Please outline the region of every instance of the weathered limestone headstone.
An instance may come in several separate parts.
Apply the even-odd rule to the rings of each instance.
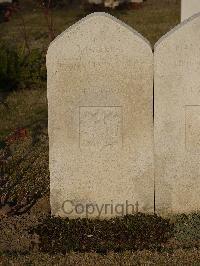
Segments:
[[[181,3],[181,21],[183,21],[187,19],[197,13],[200,12],[200,0],[182,0]]]
[[[115,208],[117,204],[125,204],[126,200],[130,204],[139,203],[139,211],[152,211],[153,207],[153,118],[153,57],[150,45],[137,33],[113,17],[104,13],[95,13],[88,16],[68,29],[52,42],[47,53],[48,87],[49,129],[50,153],[51,204],[52,214],[71,217],[86,216],[84,208],[89,203],[92,217],[98,216],[97,207],[103,208],[100,218],[115,216],[121,212]],[[113,204],[114,209],[105,211],[105,204]],[[132,208],[129,208],[128,213],[132,212]]]
[[[194,211],[200,208],[200,16],[194,16],[193,18],[177,27],[161,39],[157,44],[155,48],[155,96],[154,100],[155,106],[155,114],[154,118],[155,124],[154,132],[155,148],[156,196],[156,204],[159,209],[177,212],[185,212]]]

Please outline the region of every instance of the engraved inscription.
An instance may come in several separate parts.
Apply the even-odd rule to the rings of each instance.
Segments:
[[[80,147],[93,147],[96,149],[102,149],[107,147],[118,146],[122,147],[122,107],[118,106],[114,106],[110,107],[80,107],[80,137]]]
[[[200,106],[196,105],[190,106],[189,105],[185,107],[186,116],[185,114],[185,117],[186,121],[185,126],[186,134],[186,150],[189,151],[196,153],[199,153],[200,151]]]

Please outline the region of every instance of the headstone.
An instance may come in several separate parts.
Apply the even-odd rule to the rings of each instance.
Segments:
[[[90,4],[94,4],[99,5],[103,3],[103,1],[101,0],[88,0],[89,5]]]
[[[139,203],[139,211],[153,211],[153,191],[154,187],[153,172],[153,61],[152,50],[148,42],[136,32],[120,21],[105,13],[95,13],[88,16],[71,27],[54,40],[49,47],[47,55],[48,87],[49,125],[50,157],[50,187],[51,209],[53,215],[67,216],[71,218],[88,216],[104,218],[133,212],[133,208],[127,204]],[[101,215],[97,209],[101,209]]]
[[[156,204],[160,210],[179,212],[185,212],[194,211],[200,208],[200,16],[198,15],[177,27],[161,39],[157,44],[155,48],[155,75],[155,95],[154,93],[155,113],[154,117],[155,125],[154,127],[155,155],[156,193]]]
[[[104,6],[107,8],[112,8],[113,9],[119,6],[120,5],[120,1],[118,0],[104,0]]]
[[[183,21],[187,19],[197,13],[200,12],[200,0],[182,0],[181,5],[181,21]]]
[[[142,3],[144,1],[142,0],[130,0],[131,3]]]
[[[0,4],[5,3],[12,3],[13,0],[0,0]]]

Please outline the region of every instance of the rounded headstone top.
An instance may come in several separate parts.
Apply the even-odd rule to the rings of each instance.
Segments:
[[[85,17],[74,24],[68,28],[54,39],[50,44],[48,50],[47,55],[51,49],[58,45],[60,41],[63,42],[63,41],[67,42],[68,40],[72,40],[77,38],[77,33],[80,37],[84,37],[87,38],[87,35],[91,35],[97,33],[103,33],[109,30],[109,26],[112,27],[117,26],[116,29],[117,31],[118,28],[119,32],[118,39],[123,38],[123,33],[122,35],[120,31],[131,33],[134,35],[130,37],[135,37],[140,41],[144,43],[148,47],[152,50],[151,44],[148,40],[135,30],[120,20],[109,14],[104,12],[94,12]],[[108,34],[107,33],[106,38],[111,38],[113,37]],[[116,36],[116,32],[115,33],[115,38]]]
[[[186,27],[191,25],[197,21],[199,21],[200,24],[200,12],[187,19],[182,22],[176,26],[171,30],[164,35],[155,43],[154,47],[154,51],[156,51],[156,50],[159,46],[164,44],[165,42],[166,41],[171,37],[177,33],[178,33],[184,29]],[[187,34],[184,35],[187,37]],[[200,27],[199,28],[200,30]]]

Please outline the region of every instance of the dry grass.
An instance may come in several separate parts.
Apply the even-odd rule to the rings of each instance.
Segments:
[[[16,128],[23,127],[27,128],[32,129],[34,125],[39,124],[43,126],[43,127],[47,127],[47,108],[46,89],[33,90],[22,90],[11,93],[8,97],[6,101],[8,105],[8,108],[1,104],[0,105],[0,137],[4,137],[7,134],[11,132]]]
[[[153,44],[163,35],[177,24],[180,22],[180,0],[147,0],[144,4],[143,8],[135,10],[120,10],[112,11],[111,14],[122,20],[142,34]],[[48,37],[46,24],[40,7],[29,0],[22,0],[21,3],[24,18],[31,47],[40,47],[48,44]],[[88,13],[79,8],[75,9],[69,9],[65,8],[61,10],[54,10],[53,14],[56,33],[58,34],[77,21]],[[20,30],[22,25],[20,17],[18,12],[9,23],[0,24],[0,32],[2,39],[18,43],[19,45],[23,45],[22,35]],[[7,33],[9,28],[9,34]]]
[[[0,259],[0,265],[11,265],[15,266],[22,265],[28,265],[43,266],[47,265],[49,266],[53,265],[60,266],[65,266],[63,265],[72,266],[76,265],[79,266],[99,266],[106,265],[115,266],[122,265],[126,266],[143,265],[157,265],[180,266],[186,265],[189,266],[196,265],[200,265],[200,251],[196,250],[192,250],[186,251],[180,249],[174,252],[168,253],[153,253],[149,251],[131,252],[126,252],[119,254],[114,253],[110,253],[106,255],[101,255],[94,253],[71,253],[64,256],[51,256],[43,254],[38,253],[34,253],[30,255],[14,256],[2,256]]]

